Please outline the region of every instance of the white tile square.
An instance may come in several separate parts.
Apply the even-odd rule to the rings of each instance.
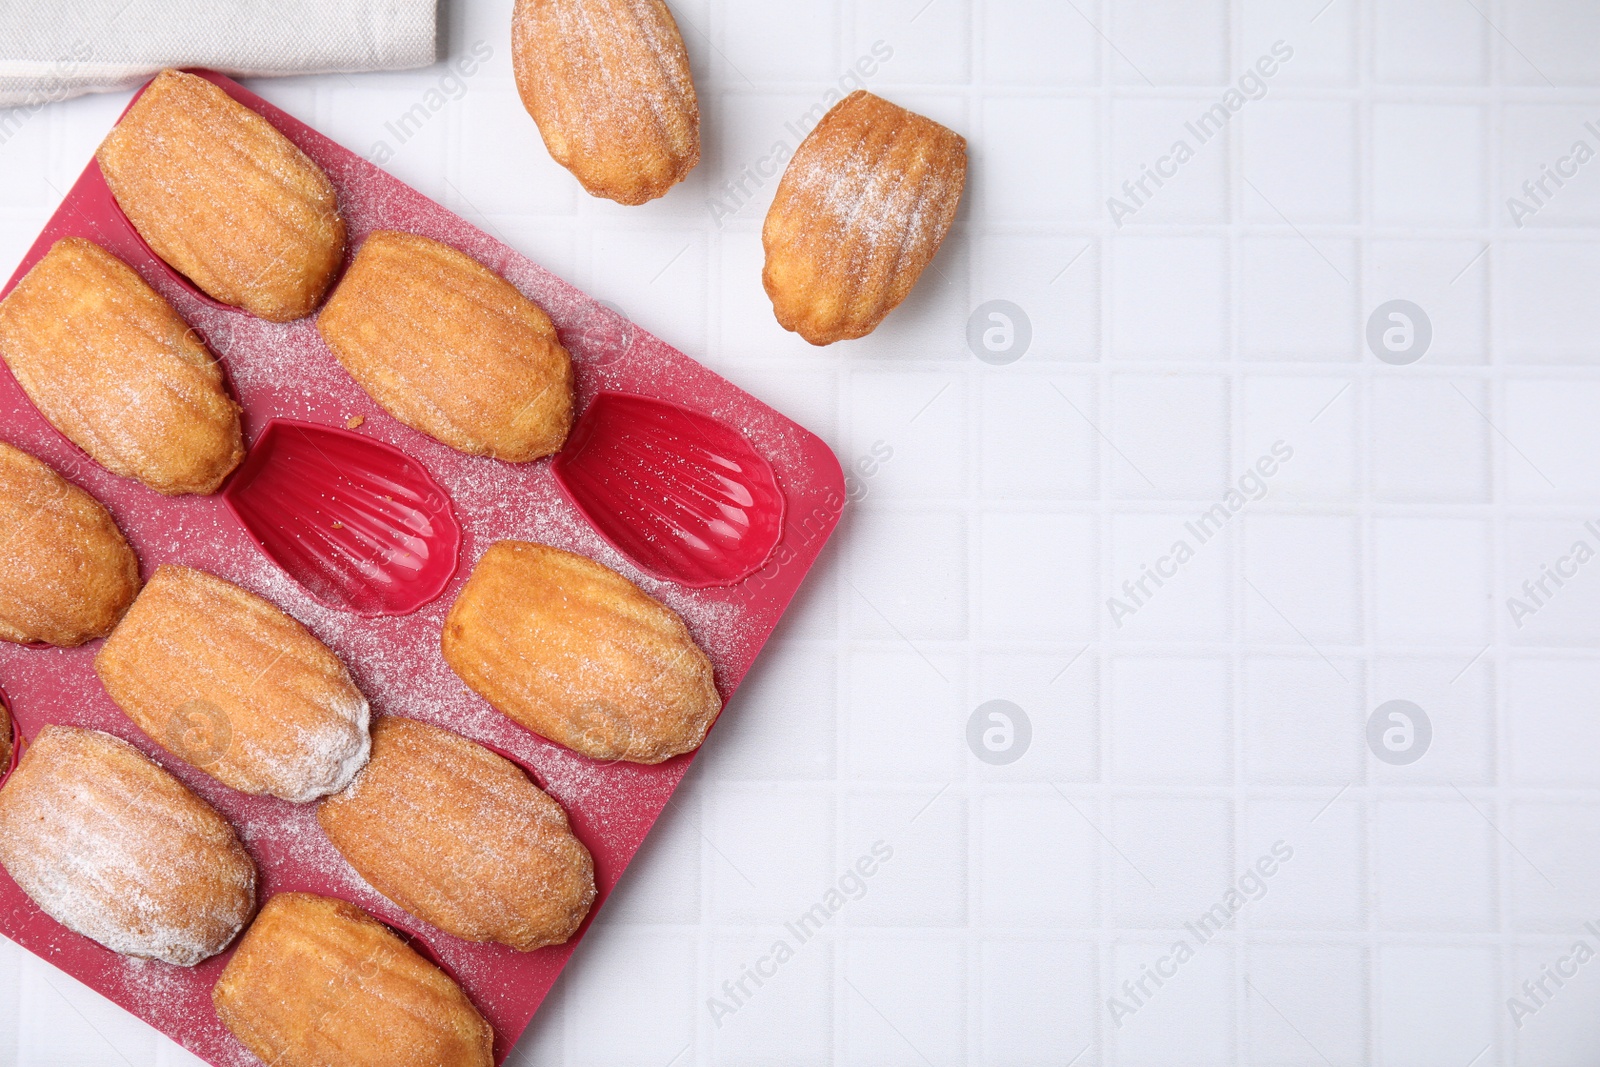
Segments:
[[[987,797],[981,805],[978,893],[978,914],[990,930],[1028,926],[1090,928],[1098,923],[1097,886],[1101,839],[1092,826],[1053,789],[1047,787],[1041,792]]]
[[[1114,213],[1108,200],[1107,209],[1119,229],[1125,223],[1226,222],[1229,208],[1228,135],[1213,136],[1202,145],[1186,126],[1200,109],[1193,99],[1113,100],[1111,115],[1111,187],[1108,195],[1118,201]]]
[[[1347,503],[1354,501],[1358,449],[1355,430],[1359,392],[1350,378],[1312,377],[1286,377],[1252,374],[1239,379],[1236,391],[1243,428],[1237,456],[1268,479],[1270,497],[1284,501],[1308,500]]]
[[[964,377],[944,372],[912,374],[861,370],[848,377],[850,419],[847,446],[849,456],[887,456],[871,485],[871,492],[890,500],[959,496],[967,480],[967,387]]]
[[[1396,299],[1406,299],[1422,308],[1429,321],[1432,340],[1422,358],[1428,365],[1485,363],[1487,356],[1489,251],[1478,241],[1374,241],[1368,242],[1363,281],[1366,298],[1361,308],[1368,317],[1381,305]]]
[[[1600,382],[1589,380],[1509,380],[1504,385],[1504,412],[1500,426],[1505,436],[1502,452],[1507,490],[1513,501],[1574,501],[1589,504],[1600,498],[1600,469],[1586,459],[1600,440],[1600,423],[1593,418],[1593,404],[1600,401]]]
[[[1168,639],[1211,642],[1232,631],[1230,607],[1233,583],[1230,571],[1231,546],[1238,532],[1228,524],[1218,530],[1207,522],[1203,528],[1204,542],[1196,532],[1201,516],[1181,513],[1125,514],[1113,516],[1110,579],[1101,615],[1104,632],[1114,640],[1133,642]]]
[[[852,636],[878,639],[951,640],[966,636],[968,615],[966,581],[968,558],[966,522],[964,515],[949,510],[876,507],[868,506],[845,518],[840,532],[849,532],[842,545],[848,558],[845,573],[846,616]]]
[[[605,271],[593,268],[583,283],[590,295],[615,302],[633,321],[645,324],[651,333],[683,351],[694,353],[706,349],[708,330],[709,255],[706,237],[697,231],[677,229],[596,228],[591,239],[594,264],[607,264]]]
[[[1479,412],[1488,409],[1483,383],[1450,381],[1436,378],[1416,379],[1397,374],[1382,374],[1372,380],[1370,445],[1374,496],[1378,499],[1404,503],[1433,502],[1473,503],[1486,501],[1491,491],[1490,428]]]
[[[1485,648],[1447,657],[1415,657],[1380,655],[1372,666],[1372,706],[1364,714],[1370,717],[1382,704],[1395,699],[1407,700],[1421,707],[1429,719],[1433,735],[1426,753],[1414,763],[1393,766],[1373,758],[1367,759],[1373,781],[1384,784],[1488,785],[1494,782],[1499,744],[1496,738],[1496,689],[1494,660]]]
[[[1568,85],[1592,86],[1600,83],[1600,62],[1584,42],[1594,40],[1600,33],[1600,11],[1590,5],[1562,0],[1511,0],[1506,5],[1502,29],[1508,39],[1517,42],[1517,47],[1500,50],[1505,79],[1514,84],[1545,87]]]
[[[788,163],[806,134],[820,121],[829,106],[823,101],[830,89],[809,94],[749,91],[720,94],[714,102],[722,119],[716,124],[703,124],[701,169],[707,174],[701,219],[720,233],[758,231]],[[701,97],[702,111],[714,104],[710,97]]]
[[[1096,410],[1095,380],[1081,376],[1002,374],[985,375],[982,380],[978,435],[981,467],[980,484],[986,499],[999,501],[1090,499],[1097,493],[1099,438],[1092,424]]]
[[[1600,220],[1600,192],[1597,188],[1595,158],[1598,137],[1586,126],[1596,118],[1586,106],[1566,104],[1525,104],[1504,107],[1500,138],[1499,194],[1494,221],[1518,229],[1591,225]]]
[[[1386,944],[1379,947],[1376,964],[1374,1033],[1379,1067],[1457,1067],[1478,1057],[1479,1065],[1504,1063],[1497,1050],[1503,1006],[1499,998],[1499,958],[1494,948],[1477,946]]]
[[[1500,604],[1512,644],[1520,646],[1593,648],[1600,643],[1600,566],[1591,566],[1600,550],[1600,522],[1592,530],[1582,516],[1568,518],[1507,522],[1502,540],[1504,593]]]
[[[1100,322],[1101,257],[1098,241],[1089,238],[979,233],[971,234],[974,251],[972,310],[992,300],[1005,300],[1024,309],[1030,334],[1028,349],[1020,358],[1032,364],[1042,361],[1096,361],[1100,354]],[[990,376],[1008,372],[1001,366],[990,372]]]
[[[887,0],[878,3],[855,5],[854,46],[856,54],[868,53],[876,42],[882,41],[894,49],[888,77],[895,81],[920,84],[940,82],[967,83],[971,76],[971,8],[968,0]]]
[[[802,943],[788,931],[750,936],[717,938],[710,946],[711,982],[704,1009],[711,1018],[709,1045],[718,1062],[746,1062],[755,1059],[768,1064],[800,1067],[826,1060],[832,1052],[832,1028],[828,1024],[832,1011],[833,946],[817,940]]]
[[[1296,85],[1346,85],[1357,77],[1355,34],[1356,5],[1340,3],[1328,5],[1326,0],[1244,0],[1241,59],[1251,66],[1262,56],[1274,61],[1266,69],[1278,68],[1267,82],[1269,88]],[[1279,58],[1286,52],[1292,53],[1286,61]]]
[[[839,1064],[878,1067],[926,1067],[934,1055],[945,1061],[964,1059],[966,1038],[966,952],[961,942],[923,937],[854,939],[840,951],[838,1003],[842,1006]]]
[[[565,1063],[587,1067],[617,1067],[644,1062],[666,1062],[694,1039],[701,1006],[697,1001],[698,976],[697,947],[693,934],[598,923],[586,934],[583,951],[564,975],[566,988]]]
[[[536,129],[526,128],[531,121],[516,92],[475,86],[460,102],[462,150],[470,152],[470,164],[458,160],[452,180],[466,207],[490,214],[532,214],[571,213],[582,190],[569,173],[552,159]],[[507,130],[521,131],[519,136],[507,136]]]
[[[1488,44],[1492,34],[1491,26],[1476,10],[1449,0],[1390,0],[1374,7],[1374,43],[1372,47],[1375,76],[1379,82],[1392,84],[1477,85],[1486,81],[1488,66]]]
[[[1373,194],[1372,217],[1379,222],[1412,225],[1443,224],[1470,225],[1483,221],[1486,204],[1486,114],[1479,106],[1447,104],[1377,104],[1372,110]]]
[[[1232,818],[1231,802],[1217,798],[1186,798],[1152,795],[1112,799],[1100,824],[1110,842],[1103,881],[1110,896],[1110,921],[1121,926],[1177,930],[1215,904],[1233,879]],[[1097,818],[1095,812],[1080,803],[1089,819]]]
[[[722,4],[717,22],[726,61],[740,70],[747,70],[762,81],[797,81],[834,83],[855,58],[842,62],[837,52],[839,14],[836,8],[822,9],[799,0],[756,5]],[[850,83],[846,92],[865,85]],[[871,59],[870,38],[864,51]]]
[[[1593,694],[1600,685],[1600,663],[1589,660],[1543,660],[1530,657],[1513,659],[1507,669],[1506,717],[1509,731],[1508,776],[1510,785],[1589,788],[1600,785],[1600,764],[1590,758],[1600,744],[1600,719],[1579,710],[1585,701],[1576,694]]]
[[[1558,935],[1573,931],[1583,923],[1593,921],[1581,899],[1562,887],[1592,886],[1600,876],[1600,857],[1588,844],[1600,830],[1600,811],[1585,801],[1543,801],[1517,800],[1508,805],[1505,833],[1517,846],[1509,857],[1508,906],[1514,926],[1521,932]]]
[[[1112,0],[1109,27],[1102,27],[1107,37],[1115,43],[1109,63],[1115,84],[1147,86],[1186,85],[1218,85],[1228,80],[1227,57],[1230,24],[1227,5],[1219,0],[1184,2],[1177,0]]]
[[[994,937],[981,944],[979,1062],[1017,1067],[1057,1067],[1079,1053],[1085,1066],[1100,1063],[1092,1047],[1098,1032],[1097,951],[1093,944],[1039,939],[1013,940]]]
[[[1251,945],[1246,952],[1245,972],[1248,980],[1245,996],[1246,1048],[1249,1062],[1296,1067],[1326,1067],[1326,1063],[1364,1063],[1367,1051],[1369,975],[1367,953],[1361,946],[1297,941],[1292,943]]]
[[[1111,379],[1111,416],[1101,421],[1114,452],[1106,461],[1111,464],[1113,493],[1116,498],[1207,499],[1220,495],[1227,477],[1229,409],[1228,384],[1223,377],[1195,374],[1182,377],[1122,374]]]
[[[1371,520],[1368,549],[1372,554],[1373,588],[1371,596],[1374,637],[1379,641],[1412,644],[1459,641],[1479,648],[1490,636],[1491,585],[1490,533],[1486,523],[1473,519],[1379,518]]]
[[[990,221],[1052,222],[1099,221],[1104,213],[1097,161],[1097,123],[1094,105],[1089,100],[999,97],[986,100],[982,106],[983,144],[970,143],[969,192],[978,216]]]
[[[1110,351],[1116,358],[1154,358],[1170,360],[1217,360],[1225,357],[1228,347],[1228,267],[1226,243],[1218,237],[1147,237],[1124,235],[1112,242]]]
[[[1312,223],[1354,222],[1357,216],[1356,113],[1349,103],[1333,101],[1289,101],[1268,99],[1250,105],[1242,112],[1242,200],[1245,220],[1269,224],[1302,226]]]
[[[1266,893],[1244,912],[1242,925],[1251,930],[1305,931],[1310,930],[1365,930],[1367,901],[1365,817],[1358,797],[1343,784],[1325,787],[1326,795],[1308,799],[1258,799],[1247,802],[1240,868],[1257,867],[1265,857],[1278,865],[1267,864]]]
[[[1361,548],[1358,518],[1341,516],[1246,515],[1242,523],[1245,541],[1244,576],[1248,586],[1239,593],[1244,602],[1246,632],[1252,641],[1277,644],[1357,644],[1361,636]],[[1264,486],[1268,483],[1259,478],[1255,484]]]
[[[1600,333],[1600,305],[1591,298],[1600,282],[1600,249],[1587,242],[1531,240],[1504,243],[1492,253],[1494,345],[1511,362],[1534,364],[1549,363],[1584,363],[1593,357],[1590,339]]]
[[[1344,239],[1319,236],[1309,239],[1290,237],[1248,237],[1240,240],[1240,288],[1238,308],[1241,353],[1252,360],[1346,362],[1355,358],[1360,336],[1355,319],[1357,270],[1354,244]]]
[[[844,773],[857,781],[900,780],[943,782],[957,777],[965,751],[960,742],[968,711],[963,702],[965,664],[961,658],[937,653],[934,661],[948,682],[933,673],[914,651],[902,648],[879,651],[860,649],[850,652],[847,682],[848,707],[853,711],[844,724]]]
[[[988,514],[982,518],[978,561],[979,591],[978,635],[987,640],[1029,639],[1043,632],[1060,641],[1087,640],[1096,634],[1096,529],[1093,517],[1029,512]]]
[[[876,855],[881,861],[868,880],[866,893],[860,900],[852,901],[839,918],[846,927],[953,927],[965,924],[968,910],[968,804],[957,790],[938,783],[923,789],[859,791],[844,800],[845,811],[841,845],[836,860],[840,870],[855,866],[863,856]],[[811,892],[818,893],[827,884],[826,880]]]
[[[981,5],[982,78],[986,84],[1027,86],[1092,85],[1098,81],[1098,63],[1101,41],[1095,20],[1102,18],[1098,3],[1092,1],[1070,5],[1034,5],[985,3]]]
[[[1253,784],[1342,786],[1362,778],[1364,754],[1362,743],[1365,714],[1361,704],[1361,673],[1357,664],[1343,658],[1334,662],[1349,681],[1344,681],[1319,658],[1309,655],[1293,657],[1250,656],[1244,662],[1242,705],[1244,765],[1247,779]]]
[[[1158,786],[1190,784],[1219,785],[1232,781],[1232,724],[1233,688],[1225,659],[1209,657],[1180,658],[1147,656],[1117,656],[1110,660],[1107,713],[1110,735],[1111,771],[1113,783]]]
[[[1508,1017],[1518,1021],[1512,1024],[1515,1063],[1547,1067],[1586,1067],[1593,1060],[1597,1033],[1593,976],[1588,972],[1596,942],[1593,934],[1575,927],[1568,936],[1512,949],[1508,965],[1513,981],[1545,982],[1544,988],[1554,994],[1545,998],[1535,987],[1532,996],[1518,984],[1508,990],[1517,1000],[1519,1014],[1512,1016],[1512,1001],[1507,999]],[[1566,973],[1577,971],[1559,987],[1543,975]],[[1581,938],[1584,948],[1577,947]]]
[[[832,650],[787,640],[770,641],[716,724],[716,744],[708,747],[700,758],[701,772],[724,780],[823,779],[833,776],[839,679],[837,658]]]
[[[1193,955],[1179,963],[1178,941],[1139,940],[1116,944],[1112,950],[1112,978],[1115,985],[1108,998],[1108,1010],[1116,1013],[1117,1023],[1108,1024],[1106,1033],[1117,1063],[1126,1067],[1231,1067],[1234,1062],[1234,946],[1216,941],[1195,945],[1192,934],[1187,944]],[[1154,979],[1146,979],[1147,997],[1136,988],[1130,995],[1123,983],[1136,983],[1148,973],[1157,975],[1163,970],[1174,974],[1157,986]]]
[[[1402,800],[1382,797],[1371,802],[1373,818],[1372,862],[1376,922],[1385,931],[1485,931],[1497,924],[1496,853],[1497,836],[1489,820],[1494,816],[1486,794],[1443,800]]]
[[[984,764],[976,768],[984,780],[1004,782],[1014,781],[1089,782],[1099,780],[1099,687],[1096,657],[1089,652],[1087,642],[1080,648],[1064,647],[1054,655],[996,652],[981,656],[978,669],[981,700],[1006,699],[1020,706],[1029,717],[1032,735],[1027,752],[1014,763],[999,766]]]
[[[834,876],[834,805],[830,795],[794,786],[723,783],[704,800],[703,832],[706,845],[707,886],[713,913],[722,922],[782,923],[803,912]],[[780,836],[772,832],[774,825],[786,828]]]

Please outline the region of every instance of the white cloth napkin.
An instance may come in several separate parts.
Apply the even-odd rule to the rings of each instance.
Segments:
[[[0,0],[0,107],[35,106],[85,93],[129,88],[166,67],[204,67],[240,76],[402,69],[430,65],[436,57],[436,0]]]

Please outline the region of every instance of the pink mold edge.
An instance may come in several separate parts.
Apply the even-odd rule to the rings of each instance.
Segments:
[[[418,460],[396,447],[345,429],[287,418],[269,419],[240,468],[222,491],[222,501],[260,550],[322,605],[368,618],[410,614],[440,596],[458,569],[463,538],[449,495]]]

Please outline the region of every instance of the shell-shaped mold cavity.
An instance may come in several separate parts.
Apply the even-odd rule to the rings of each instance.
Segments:
[[[737,431],[710,417],[658,399],[604,391],[595,397],[578,421],[563,451],[553,459],[553,473],[565,494],[611,545],[651,576],[695,588],[735,584],[761,568],[781,540],[785,500],[769,463]]]
[[[223,495],[224,502],[267,556],[324,605],[366,617],[409,614],[436,598],[450,581],[459,559],[463,535],[447,493],[416,460],[394,447],[342,429],[287,419],[271,419]]]

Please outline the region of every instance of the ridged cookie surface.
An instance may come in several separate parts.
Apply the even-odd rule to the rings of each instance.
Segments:
[[[51,725],[40,730],[0,794],[0,864],[41,909],[68,928],[120,954],[191,966],[223,950],[247,923],[255,906],[256,868],[227,821],[200,798],[126,742],[101,732]]]
[[[86,238],[66,238],[56,243],[0,304],[0,354],[39,411],[61,432],[106,468],[169,495],[212,493],[244,457],[239,408],[227,394],[221,368],[187,323],[127,265]]]
[[[454,981],[359,907],[341,900],[302,893],[281,893],[268,900],[214,987],[212,997],[218,1016],[231,1033],[260,1060],[275,1067],[490,1067],[494,1032]]]
[[[762,236],[766,255],[763,281],[779,323],[816,345],[865,336],[904,299],[941,244],[954,219],[966,178],[966,142],[944,126],[859,89],[837,104],[806,137],[788,165],[767,214]]]
[[[171,752],[239,791],[305,803],[345,788],[370,755],[369,706],[339,659],[301,624],[268,601],[206,572],[169,565],[159,568],[96,656],[95,668],[108,694],[148,736]]]
[[[700,159],[699,112],[688,57],[676,23],[663,0],[518,0],[513,13],[512,44],[515,75],[524,106],[536,121],[551,156],[573,173],[590,194],[633,206],[660,197],[689,173]]]
[[[517,765],[459,735],[413,720],[385,716],[374,723],[372,759],[345,791],[320,802],[317,819],[334,845],[368,883],[411,914],[455,936],[474,942],[500,942],[523,952],[567,940],[581,924],[596,894],[591,855],[572,833],[565,809],[537,787]]]
[[[215,299],[239,307],[263,319],[282,322],[301,318],[316,308],[341,263],[346,233],[335,190],[325,173],[265,119],[199,76],[167,69],[151,83],[101,145],[96,155],[103,175],[123,212],[156,254]]]
[[[495,707],[532,731],[595,759],[656,763],[698,747],[722,707],[709,659],[697,645],[679,616],[612,570],[583,556],[531,542],[503,541],[492,546],[479,561],[446,618],[442,640],[443,656],[457,675]]]
[[[548,455],[561,448],[572,422],[573,383],[570,359],[546,313],[498,274],[449,246],[417,235],[378,230],[365,240],[316,323],[324,340],[355,380],[388,412],[407,425],[465,453],[521,463]]]
[[[29,453],[0,442],[0,590],[0,639],[18,643],[43,642],[62,647],[75,646],[110,632],[139,590],[139,562],[112,517],[99,502]]]

